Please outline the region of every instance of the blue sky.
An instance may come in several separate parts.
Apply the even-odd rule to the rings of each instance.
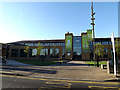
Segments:
[[[0,20],[1,18],[0,25],[0,31],[2,32],[0,36],[0,42],[5,43],[22,40],[30,40],[49,39],[63,39],[65,38],[65,34],[67,31],[71,32],[75,35],[80,35],[81,32],[86,32],[87,29],[91,29],[93,27],[90,25],[91,21],[91,2],[74,2],[76,3],[70,2],[23,2],[5,2],[0,4]],[[95,19],[95,36],[98,37],[110,37],[111,33],[114,32],[115,36],[118,36],[118,3],[116,2],[96,2],[94,3]]]

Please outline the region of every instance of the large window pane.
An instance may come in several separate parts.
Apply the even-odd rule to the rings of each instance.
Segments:
[[[59,49],[50,49],[50,57],[53,58],[58,58],[59,56]]]
[[[106,48],[104,48],[104,52],[108,52],[108,49]]]
[[[108,58],[108,54],[104,54],[103,56],[104,58]]]
[[[12,49],[11,52],[11,57],[18,57],[18,49]]]
[[[29,56],[32,57],[36,57],[37,55],[37,50],[35,49],[30,49],[29,52]]]
[[[45,56],[45,57],[48,56],[48,49],[41,49],[40,55]]]
[[[81,59],[81,37],[76,36],[78,37],[74,36],[73,39],[73,59],[77,59],[75,58]]]
[[[25,49],[20,49],[20,57],[27,57],[27,53],[24,52]]]

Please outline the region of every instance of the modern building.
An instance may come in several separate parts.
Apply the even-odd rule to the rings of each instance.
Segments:
[[[7,58],[12,59],[25,59],[32,60],[32,59],[36,60],[40,59],[40,56],[42,56],[46,59],[51,60],[59,60],[63,58],[65,59],[74,60],[92,60],[93,58],[93,45],[92,34],[92,30],[87,30],[87,32],[83,33],[82,32],[80,36],[74,36],[73,33],[71,33],[67,32],[65,35],[65,39],[45,40],[30,40],[20,41],[9,43],[7,43],[6,50],[7,50],[6,54]],[[112,47],[111,38],[95,38],[95,45],[96,43],[100,43],[104,46],[104,50],[103,57],[101,57],[101,60],[108,60],[112,59],[111,52],[112,54]],[[39,42],[40,42],[40,45],[44,46],[41,50],[41,51],[40,55],[37,55],[37,51],[36,49]],[[29,46],[29,50],[28,53],[26,53],[24,52],[26,45]],[[119,39],[120,41],[120,38],[118,38]],[[116,37],[115,39],[117,39]]]

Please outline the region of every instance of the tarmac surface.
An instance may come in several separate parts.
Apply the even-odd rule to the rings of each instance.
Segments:
[[[9,75],[13,75],[22,76],[33,78],[44,78],[51,79],[68,80],[75,80],[92,81],[111,81],[109,80],[114,81],[119,81],[119,78],[117,78],[112,74],[108,74],[106,69],[102,69],[99,67],[90,67],[89,65],[82,61],[71,61],[67,63],[62,63],[61,65],[58,63],[53,65],[47,66],[37,66],[26,64],[20,63],[13,60],[7,60],[7,64],[3,64],[2,69],[0,72],[3,74]]]

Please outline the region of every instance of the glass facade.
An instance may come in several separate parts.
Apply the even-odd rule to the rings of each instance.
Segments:
[[[81,36],[73,36],[73,59],[77,59],[77,58],[81,59]]]

